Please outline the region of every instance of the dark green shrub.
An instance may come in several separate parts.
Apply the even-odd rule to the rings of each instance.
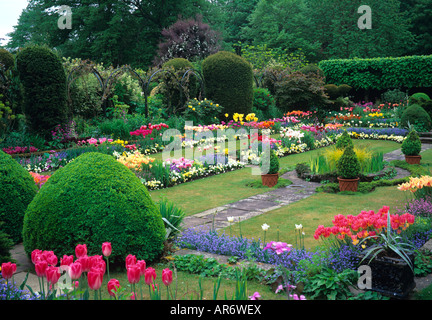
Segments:
[[[241,57],[231,52],[221,51],[206,58],[202,63],[202,70],[205,81],[206,97],[223,106],[224,110],[222,114],[228,113],[231,116],[235,113],[246,115],[252,111],[253,97],[253,73],[251,64]]]
[[[169,113],[175,113],[175,110],[183,107],[186,101],[192,97],[196,96],[199,88],[197,78],[190,72],[183,78],[185,74],[189,69],[193,69],[193,64],[185,58],[174,58],[169,60],[162,65],[162,69],[167,71],[159,73],[158,77],[162,82],[159,92],[164,95],[164,103],[166,104]]]
[[[385,92],[381,95],[381,99],[383,103],[392,103],[390,104],[405,102],[407,101],[407,94],[404,92],[398,89],[392,89],[394,90],[389,90]]]
[[[338,86],[334,84],[326,84],[324,87],[327,94],[328,94],[329,98],[333,100],[339,97],[339,93]]]
[[[15,244],[22,240],[22,235],[23,221],[26,208],[36,195],[38,190],[34,180],[30,174],[15,160],[9,155],[0,150],[0,221],[5,222],[0,227],[2,231],[9,235],[11,239]]]
[[[10,262],[11,260],[11,252],[10,252],[12,248],[14,243],[13,242],[9,237],[9,235],[2,231],[2,226],[5,222],[0,221],[0,265],[1,263]]]
[[[316,64],[309,64],[298,70],[302,73],[305,74],[313,73],[316,74],[320,77],[324,78],[325,76],[323,70],[319,68]]]
[[[162,251],[166,233],[160,213],[145,187],[132,171],[111,156],[98,153],[85,153],[54,173],[41,189],[27,209],[24,221],[23,234],[23,242],[26,253],[30,254],[33,249],[53,250],[58,256],[74,254],[74,249],[77,244],[87,244],[89,255],[101,253],[100,245],[104,242],[111,242],[113,249],[110,261],[123,263],[125,257],[129,254],[134,254],[137,258],[152,261],[158,257]]]
[[[337,139],[335,146],[338,149],[344,149],[349,146],[354,147],[353,141],[346,130],[345,129],[341,136]]]
[[[409,99],[409,101],[410,105],[415,104],[417,104],[426,110],[426,111],[432,118],[432,100],[427,94],[420,92],[413,94]]]
[[[277,155],[274,150],[270,150],[270,155],[269,159],[267,159],[264,157],[262,165],[263,170],[266,170],[268,167],[268,172],[266,172],[264,173],[271,174],[275,174],[279,172],[279,159]],[[269,163],[268,164],[268,165],[265,164]]]
[[[275,100],[273,96],[268,89],[264,88],[254,88],[253,99],[253,105],[252,112],[255,113],[259,120],[266,120],[276,118],[281,115],[277,108],[276,109]]]
[[[57,125],[65,123],[67,118],[67,94],[66,75],[60,57],[48,48],[36,46],[27,47],[18,53],[16,60],[17,68],[24,90],[24,112],[28,119],[30,127],[33,131],[43,134],[46,137],[50,137],[51,130]]]
[[[311,110],[315,107],[319,108],[324,107],[330,103],[326,94],[324,86],[325,84],[323,78],[312,72],[306,74],[299,72],[292,73],[286,73],[279,79],[275,83],[275,94],[276,104],[279,109],[284,112],[299,110],[306,111]]]
[[[421,132],[425,131],[429,131],[432,127],[431,118],[424,108],[417,104],[412,104],[407,107],[403,113],[401,117],[401,123],[400,123],[403,128],[408,128],[408,124],[414,126],[417,131]]]
[[[5,71],[6,71],[14,67],[15,63],[15,60],[13,55],[7,50],[3,48],[0,48],[0,70]]]
[[[348,179],[353,179],[358,178],[360,173],[361,169],[360,163],[356,154],[354,151],[353,147],[349,145],[344,149],[344,153],[338,161],[336,165],[338,174],[341,178]]]
[[[408,155],[419,155],[422,146],[421,141],[416,131],[415,130],[411,130],[408,134],[407,136],[402,143],[401,149],[403,154]]]

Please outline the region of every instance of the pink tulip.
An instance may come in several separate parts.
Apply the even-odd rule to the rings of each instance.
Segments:
[[[49,266],[46,270],[46,277],[48,282],[53,285],[57,283],[61,275],[61,274],[58,267],[53,266]]]
[[[10,279],[16,271],[17,269],[17,267],[15,263],[8,262],[6,263],[2,263],[1,268],[1,273],[3,278],[6,279]]]
[[[88,283],[89,288],[93,290],[97,290],[101,287],[103,279],[103,274],[99,268],[91,268],[87,275]]]
[[[162,274],[162,282],[167,286],[169,286],[172,282],[173,281],[172,272],[170,269],[166,268],[167,269],[163,269]]]
[[[36,264],[36,262],[41,260],[42,251],[38,249],[36,249],[32,251],[31,255],[31,259],[33,264]]]
[[[78,262],[81,264],[82,268],[82,272],[88,272],[90,269],[90,261],[89,257],[85,255],[86,256],[82,256],[75,261]]]
[[[107,288],[108,292],[110,296],[115,296],[116,291],[117,293],[118,288],[120,288],[120,284],[118,280],[113,278],[108,281]]]
[[[129,254],[126,258],[126,268],[127,270],[128,266],[132,264],[136,264],[137,261],[136,256]]]
[[[79,258],[83,256],[87,255],[87,248],[86,244],[78,244],[75,249],[75,254],[77,258]]]
[[[76,280],[80,278],[83,272],[81,263],[78,261],[76,261],[76,262],[69,265],[69,270],[68,270],[70,278],[73,280]]]
[[[143,260],[139,260],[138,262],[137,260],[136,266],[137,264],[140,268],[140,275],[144,275],[145,274],[146,266],[146,262]]]
[[[38,277],[45,277],[46,275],[46,269],[48,268],[48,264],[47,261],[43,260],[36,262],[35,266],[35,270]]]
[[[155,269],[154,269],[150,267],[145,270],[145,282],[147,285],[151,285],[156,278],[157,277]]]
[[[109,257],[111,255],[112,251],[112,247],[110,242],[104,242],[102,245],[102,252],[105,257]]]
[[[140,278],[140,274],[141,270],[138,264],[132,264],[128,266],[127,271],[127,276],[129,283],[134,284],[139,283]]]
[[[64,255],[62,259],[61,257],[60,264],[61,265],[68,265],[68,266],[73,263],[73,259],[74,259],[73,255]]]

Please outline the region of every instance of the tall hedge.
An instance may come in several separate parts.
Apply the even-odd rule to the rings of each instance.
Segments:
[[[0,150],[0,221],[3,222],[0,226],[0,230],[9,235],[10,239],[15,243],[19,243],[22,239],[23,222],[26,209],[37,193],[38,189],[31,175],[15,160],[9,155]]]
[[[26,253],[30,254],[33,249],[53,250],[58,256],[74,254],[74,249],[77,244],[86,244],[90,255],[101,254],[101,243],[106,242],[111,242],[113,250],[110,260],[115,263],[122,263],[128,254],[133,254],[139,259],[153,261],[161,254],[166,233],[163,221],[158,209],[152,200],[146,188],[136,176],[124,165],[115,160],[112,156],[98,153],[86,153],[81,155],[64,167],[56,171],[44,185],[28,207],[25,215],[23,231],[23,242]]]
[[[370,89],[383,90],[404,87],[409,88],[432,87],[432,55],[427,56],[409,56],[394,58],[389,57],[385,58],[359,59],[338,59],[321,61],[318,65],[323,71],[325,75],[327,83],[339,85],[346,84],[356,89]]]
[[[251,64],[241,57],[231,52],[221,51],[206,58],[202,63],[202,71],[204,79],[207,98],[223,106],[224,110],[222,114],[228,113],[231,117],[233,113],[246,114],[251,113],[253,102],[253,73]]]
[[[25,48],[17,54],[16,63],[19,76],[24,88],[24,112],[32,130],[49,138],[51,130],[57,125],[66,123],[67,115],[67,92],[66,75],[60,57],[48,48],[40,46],[33,46]]]

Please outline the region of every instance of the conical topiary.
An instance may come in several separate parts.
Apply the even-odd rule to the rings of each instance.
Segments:
[[[355,179],[359,177],[361,169],[360,163],[356,154],[354,151],[353,147],[349,145],[344,149],[344,153],[338,161],[336,165],[338,174],[341,178],[346,179]]]
[[[421,151],[421,147],[422,147],[421,141],[416,131],[415,130],[411,130],[406,137],[403,142],[401,148],[403,154],[408,156],[419,155]]]
[[[341,136],[337,139],[335,146],[337,149],[341,149],[342,150],[346,148],[348,146],[354,147],[353,141],[346,130],[345,129]]]

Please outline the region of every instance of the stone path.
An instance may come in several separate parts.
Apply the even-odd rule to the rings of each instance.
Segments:
[[[229,226],[228,217],[234,217],[234,222],[242,221],[264,213],[270,211],[277,209],[315,194],[315,189],[321,185],[317,182],[309,182],[302,179],[298,178],[295,171],[290,171],[281,176],[282,178],[290,180],[294,183],[289,186],[277,189],[261,194],[256,195],[242,200],[205,211],[185,218],[182,227],[187,228],[203,226],[213,227],[217,229]],[[400,160],[404,160],[404,156],[399,149],[384,155],[384,161]],[[409,172],[400,168],[396,168],[397,176],[392,179],[397,179],[408,176]],[[432,148],[432,144],[422,144],[422,151]]]

